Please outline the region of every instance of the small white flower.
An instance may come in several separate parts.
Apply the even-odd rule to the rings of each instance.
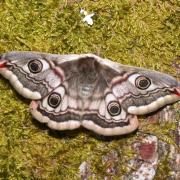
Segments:
[[[94,16],[94,13],[88,14],[87,11],[86,12],[83,8],[82,10],[81,8],[80,13],[85,15],[84,19],[83,17],[83,22],[85,22],[89,25],[93,25],[93,21],[92,17]]]

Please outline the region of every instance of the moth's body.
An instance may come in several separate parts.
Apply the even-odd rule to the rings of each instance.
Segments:
[[[180,100],[180,83],[171,76],[161,73],[140,68],[125,66],[99,57],[92,54],[85,54],[79,55],[75,54],[69,55],[61,55],[32,52],[9,52],[1,56],[0,63],[0,72],[5,78],[9,79],[11,83],[18,92],[25,97],[33,100],[30,106],[32,115],[39,121],[47,123],[50,128],[61,130],[74,129],[82,126],[92,130],[100,134],[108,136],[126,134],[133,131],[138,128],[138,122],[137,115],[147,114],[157,110],[166,105]]]

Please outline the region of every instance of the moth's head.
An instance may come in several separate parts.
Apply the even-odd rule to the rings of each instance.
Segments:
[[[57,70],[54,66],[52,62],[47,59],[46,58],[46,54],[37,53],[31,52],[10,52],[8,53],[2,54],[0,58],[0,74],[2,74],[5,78],[9,80],[13,87],[22,95],[27,98],[32,99],[39,99],[43,97],[50,91],[61,83],[63,74],[62,72]]]

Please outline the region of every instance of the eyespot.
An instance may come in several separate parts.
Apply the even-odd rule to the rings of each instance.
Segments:
[[[148,88],[151,84],[151,80],[148,78],[144,76],[140,76],[136,78],[135,83],[136,87],[142,90],[144,90]]]
[[[120,114],[121,112],[121,107],[119,103],[115,101],[111,102],[108,104],[108,105],[107,109],[110,115],[112,116],[116,116]]]
[[[42,71],[43,65],[41,61],[36,59],[34,60],[29,61],[28,66],[28,67],[30,71],[30,72],[34,73],[38,73]]]
[[[53,108],[54,108],[58,107],[61,102],[61,95],[57,93],[52,93],[48,98],[48,105],[52,107]]]

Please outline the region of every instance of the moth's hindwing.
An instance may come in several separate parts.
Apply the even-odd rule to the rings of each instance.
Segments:
[[[121,108],[121,106],[116,98],[111,94],[107,94],[105,98],[100,98],[92,100],[93,99],[79,99],[75,97],[70,96],[65,89],[64,86],[60,86],[54,90],[47,96],[41,100],[37,101],[32,101],[30,107],[31,112],[34,117],[41,122],[47,123],[50,128],[58,130],[68,130],[75,129],[82,126],[95,132],[99,134],[105,135],[107,136],[125,134],[135,130],[138,126],[138,121],[136,116],[128,114],[125,110]]]

